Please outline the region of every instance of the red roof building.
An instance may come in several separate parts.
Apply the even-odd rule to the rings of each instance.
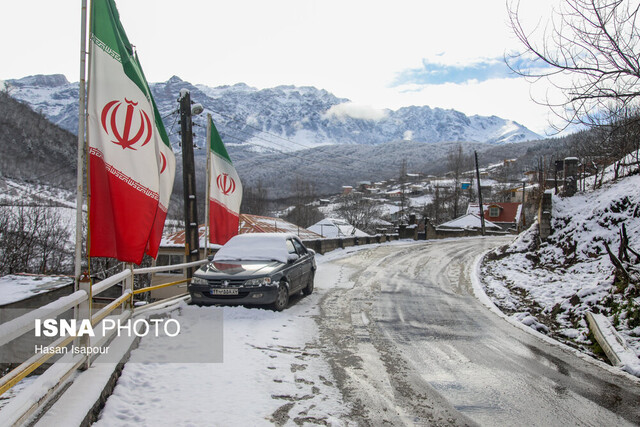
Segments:
[[[489,203],[483,205],[484,218],[501,227],[505,230],[514,229],[518,230],[520,227],[522,219],[522,207],[521,203]],[[479,205],[477,203],[468,205],[467,214],[474,214],[479,215]]]
[[[294,234],[298,236],[303,240],[323,238],[318,234],[279,218],[275,218],[245,214],[240,214],[239,227],[239,234],[252,233],[270,233],[277,232]],[[184,248],[185,244],[185,234],[184,229],[176,232],[165,234],[162,239],[160,248],[174,248],[179,247]],[[205,247],[205,225],[199,225],[199,245],[201,249]],[[210,248],[218,248],[220,245],[209,245]]]

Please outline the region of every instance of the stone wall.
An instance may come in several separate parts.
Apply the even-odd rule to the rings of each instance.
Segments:
[[[540,239],[545,241],[551,233],[552,203],[552,194],[550,190],[547,190],[543,195],[540,201],[538,212],[538,219]]]
[[[569,157],[564,159],[564,177],[563,196],[570,197],[574,195],[577,191],[578,171],[579,163],[579,159],[573,157]]]
[[[466,237],[481,236],[482,234],[481,230],[469,229],[452,229],[448,230],[438,229],[431,224],[427,221],[425,228],[427,240],[437,239]],[[484,232],[486,236],[493,236],[506,235],[511,233],[503,231],[488,231],[488,230]]]
[[[336,249],[369,244],[388,242],[394,240],[399,240],[399,234],[380,234],[380,235],[360,237],[330,238],[307,240],[302,240],[306,247],[312,249],[317,253],[322,254]]]

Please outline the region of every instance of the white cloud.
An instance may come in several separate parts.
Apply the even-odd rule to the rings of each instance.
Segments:
[[[378,121],[384,118],[388,115],[388,110],[373,107],[369,105],[357,104],[352,102],[348,102],[332,106],[325,114],[325,117],[332,118],[343,119],[347,117],[358,119]]]
[[[542,100],[545,93],[539,93],[546,88],[533,86],[523,79],[508,79],[492,79],[484,81],[470,81],[458,84],[451,83],[435,85],[415,84],[360,91],[355,88],[347,89],[339,94],[357,102],[379,108],[387,108],[394,110],[410,105],[457,110],[468,115],[495,116],[516,121],[533,131],[544,136],[546,131],[549,127],[549,120],[554,118],[548,107],[539,104],[531,100],[532,95],[536,100]]]

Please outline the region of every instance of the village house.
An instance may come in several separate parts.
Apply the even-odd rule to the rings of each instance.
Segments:
[[[493,203],[483,204],[483,211],[485,220],[489,221],[499,226],[505,231],[519,231],[522,225],[522,203],[514,203],[506,202],[504,203]],[[479,206],[476,202],[468,205],[467,214],[471,214],[480,215]]]
[[[352,237],[365,237],[370,235],[356,228],[344,220],[335,218],[326,218],[307,228],[310,229],[309,230],[318,234],[325,238]]]
[[[517,203],[528,202],[534,193],[537,189],[537,185],[526,185],[524,188],[524,201],[523,198],[523,186],[514,187],[509,190],[510,199],[508,200],[513,203]]]
[[[470,230],[481,230],[482,224],[480,216],[474,213],[467,213],[467,214],[452,220],[436,226],[436,230],[441,231]],[[490,221],[485,219],[485,230],[492,231],[502,231],[503,229],[499,225],[495,224]]]

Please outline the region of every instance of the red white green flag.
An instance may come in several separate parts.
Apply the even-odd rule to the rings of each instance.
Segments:
[[[119,20],[119,15],[113,0],[92,0],[91,5],[90,46],[90,60],[87,109],[88,117],[88,144],[90,188],[90,257],[112,257],[124,262],[140,263],[145,253],[156,258],[175,176],[175,158],[162,122],[140,64]]]
[[[209,225],[210,229],[209,242],[215,244],[224,244],[232,237],[238,234],[239,218],[242,195],[242,183],[212,120],[209,118],[210,152],[211,157],[209,175]]]

